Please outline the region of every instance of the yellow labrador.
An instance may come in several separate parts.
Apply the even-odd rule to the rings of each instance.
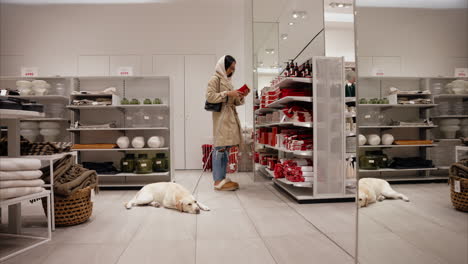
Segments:
[[[192,194],[185,188],[177,183],[167,182],[160,182],[158,183],[148,184],[141,189],[125,206],[127,209],[131,209],[135,205],[150,205],[156,207],[160,207],[161,205],[166,208],[175,209],[179,210],[181,212],[185,212],[195,214],[199,214],[200,210],[209,211],[210,209],[205,205],[196,201]]]
[[[384,180],[375,178],[364,178],[359,180],[359,207],[365,207],[372,203],[374,203],[377,201],[382,201],[387,198],[396,199],[401,199],[409,203],[408,197],[404,195],[393,190],[388,182]]]

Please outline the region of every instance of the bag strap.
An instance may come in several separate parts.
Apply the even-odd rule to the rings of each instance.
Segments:
[[[220,89],[222,88],[220,88],[221,84],[221,78],[219,76],[215,75],[218,79],[218,93],[221,93]],[[229,99],[227,95],[226,98],[226,103],[227,103]]]

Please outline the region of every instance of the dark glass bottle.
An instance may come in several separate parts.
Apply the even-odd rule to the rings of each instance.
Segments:
[[[135,170],[135,155],[133,154],[126,154],[124,158],[121,159],[120,164],[120,168],[121,172],[126,173],[133,173]]]
[[[152,171],[152,163],[150,159],[148,159],[147,154],[139,154],[138,158],[136,161],[136,173],[138,174],[142,174],[151,173]]]
[[[284,74],[287,78],[289,76],[290,66],[289,62],[288,61],[285,69]]]
[[[153,157],[153,171],[156,172],[165,172],[169,171],[169,161],[167,157],[166,157],[164,153],[158,153],[154,159]]]
[[[293,60],[291,60],[289,74],[289,76],[293,76],[294,74],[294,64]]]
[[[307,77],[310,76],[310,66],[309,61],[307,61],[305,67],[305,76],[303,77]]]

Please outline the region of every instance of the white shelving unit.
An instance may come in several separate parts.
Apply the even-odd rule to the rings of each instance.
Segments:
[[[398,97],[419,98],[423,98],[432,100],[430,104],[389,105],[359,104],[359,112],[368,111],[373,108],[382,111],[395,111],[396,117],[404,121],[417,117],[420,119],[432,119],[435,124],[422,126],[418,125],[406,126],[370,125],[359,126],[360,131],[359,133],[363,134],[379,132],[384,133],[394,133],[405,139],[432,139],[436,143],[428,145],[414,145],[408,146],[404,145],[378,146],[359,146],[361,156],[364,150],[373,149],[387,149],[390,158],[397,156],[419,156],[426,159],[431,159],[431,153],[440,146],[441,143],[452,142],[457,143],[462,141],[440,139],[440,136],[434,136],[434,132],[433,128],[438,128],[439,120],[447,118],[468,118],[468,115],[435,115],[431,112],[437,108],[441,99],[467,99],[468,95],[441,94],[435,95],[424,91],[431,91],[432,83],[441,83],[443,88],[448,83],[459,78],[449,77],[404,77],[400,76],[384,77],[370,77],[360,77],[359,93],[359,98],[382,98],[386,95],[384,89],[391,86],[396,87],[403,91],[421,91],[410,93],[399,93]],[[381,177],[389,181],[403,182],[447,180],[447,174],[440,174],[441,170],[449,168],[445,166],[436,166],[433,168],[409,169],[392,169],[366,170],[360,169],[359,172],[366,175],[377,174],[372,177]],[[394,118],[392,115],[392,120],[400,120]],[[419,134],[419,138],[414,137]]]
[[[117,96],[121,98],[138,99],[141,104],[135,104],[123,105],[119,104],[90,106],[86,105],[70,105],[66,107],[72,111],[72,124],[79,120],[85,123],[103,123],[103,120],[116,121],[117,128],[68,128],[72,135],[73,144],[115,143],[119,136],[128,136],[131,141],[134,136],[143,136],[146,142],[150,136],[162,136],[165,140],[165,147],[155,148],[145,147],[141,148],[83,149],[75,149],[79,154],[80,162],[90,161],[99,162],[112,161],[119,170],[120,159],[123,157],[122,153],[147,154],[150,160],[156,153],[165,153],[170,162],[170,170],[165,173],[151,173],[145,174],[129,173],[105,174],[98,174],[100,187],[140,187],[155,181],[170,181],[174,180],[173,128],[172,89],[170,89],[169,77],[159,76],[141,76],[123,77],[96,76],[92,77],[74,77],[74,91],[100,91],[110,86],[117,88]],[[144,110],[150,117],[163,116],[166,124],[161,126],[153,125],[142,127],[136,127],[127,124],[127,120],[132,117],[134,112]],[[152,100],[156,98],[162,99],[162,104],[142,104],[145,98]],[[74,98],[96,97],[99,95],[79,95],[73,94]],[[99,111],[99,118],[92,114]]]
[[[273,146],[256,143],[256,148],[266,148],[277,151],[280,158],[305,157],[312,158],[314,163],[313,182],[291,182],[284,178],[274,179],[274,173],[263,166],[256,164],[256,171],[269,178],[273,178],[273,183],[298,201],[338,199],[354,199],[354,194],[346,194],[345,163],[345,114],[344,107],[345,103],[344,88],[344,63],[343,58],[329,57],[313,57],[313,78],[284,78],[272,88],[300,87],[304,89],[312,89],[312,97],[292,96],[283,98],[255,111],[256,116],[276,111],[289,103],[296,102],[309,103],[313,113],[313,122],[307,123],[287,122],[256,125],[256,128],[268,128],[278,126],[284,126],[302,128],[308,128],[313,136],[314,150],[308,151],[293,151]],[[336,107],[337,101],[341,103],[341,107]],[[340,144],[334,144],[337,140]],[[356,99],[352,97],[349,101]],[[341,125],[336,126],[337,122]]]
[[[51,240],[51,203],[51,194],[48,190],[43,192],[32,194],[10,199],[0,201],[0,210],[4,207],[8,207],[8,234],[0,233],[0,237],[4,242],[10,238],[18,238],[31,239],[33,242],[29,244],[25,247],[9,253],[5,255],[0,256],[0,262],[45,243]],[[47,206],[46,211],[48,216],[47,219],[47,237],[38,237],[21,235],[21,203],[38,198],[47,198]],[[29,118],[41,116],[42,114],[37,112],[16,110],[0,109],[0,123],[7,126],[8,146],[8,157],[0,157],[4,159],[20,157],[20,140],[19,129],[20,119],[25,118]]]

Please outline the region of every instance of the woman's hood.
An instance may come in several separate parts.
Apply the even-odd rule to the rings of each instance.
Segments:
[[[225,56],[224,54],[218,61],[215,68],[216,73],[217,73],[222,77],[228,81],[230,82],[231,81],[231,77],[228,77],[226,72],[225,65]]]

